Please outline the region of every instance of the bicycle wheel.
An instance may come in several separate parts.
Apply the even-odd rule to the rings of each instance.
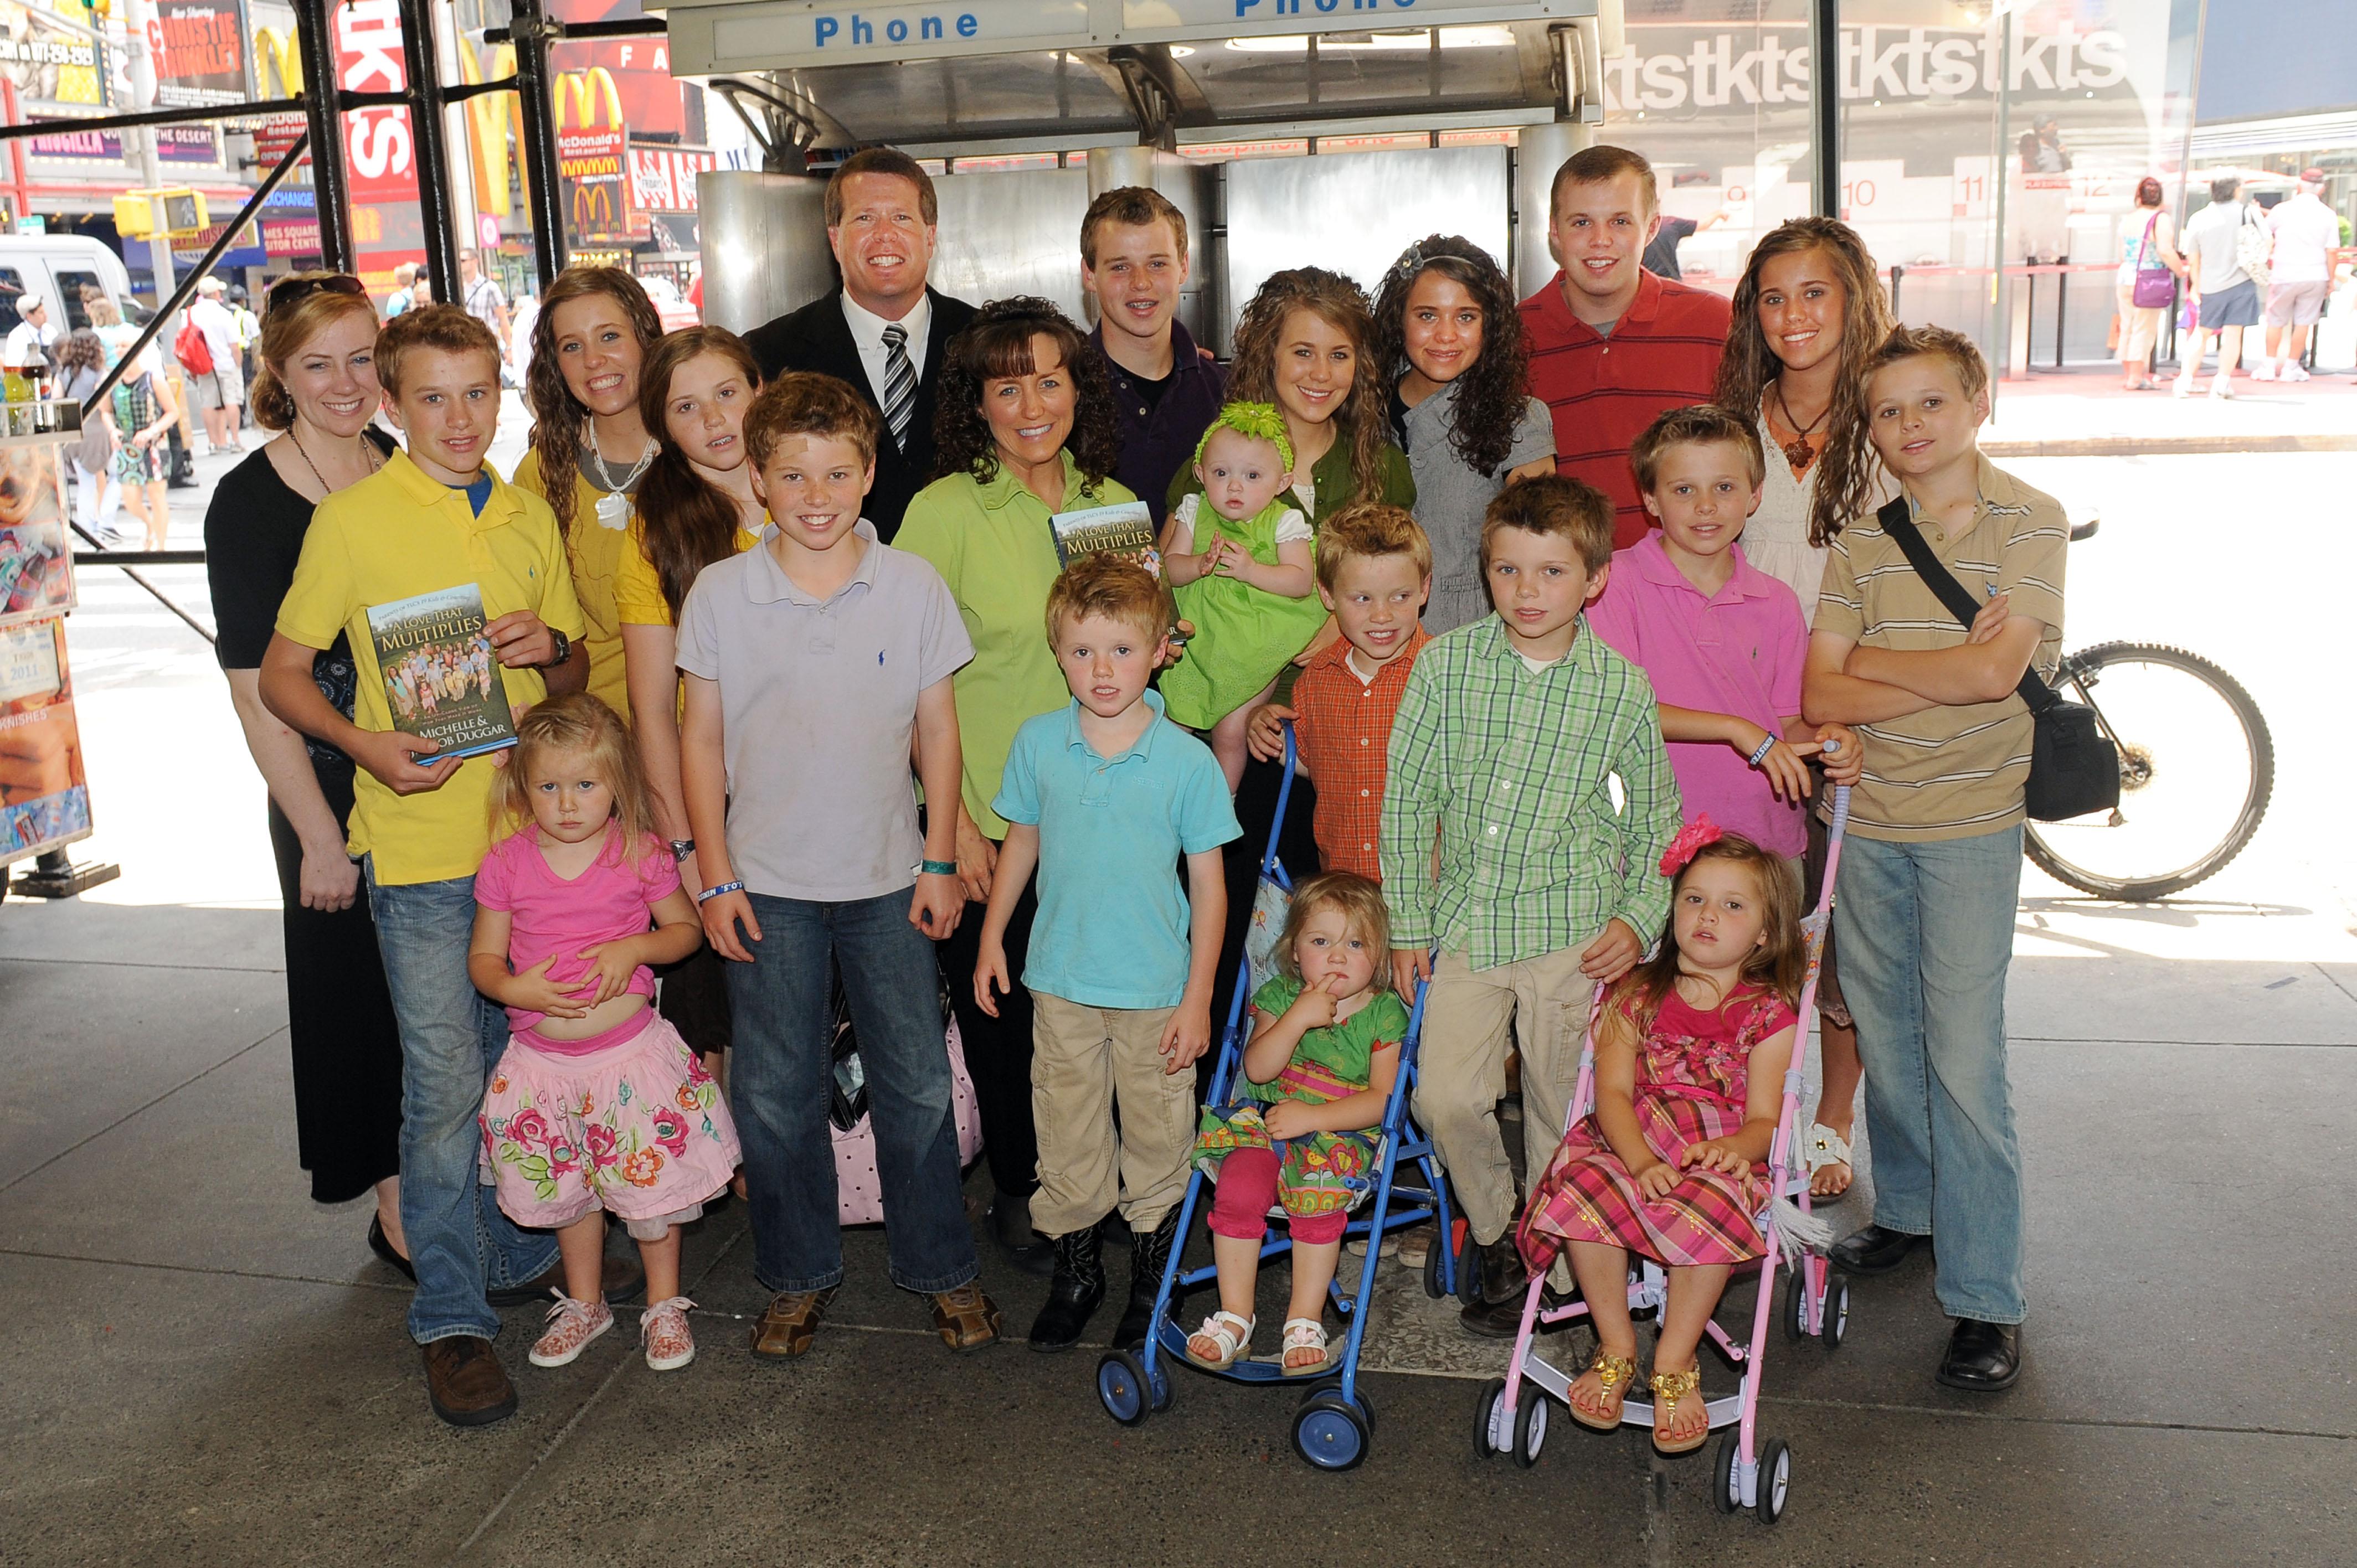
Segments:
[[[2113,812],[2028,826],[2024,848],[2031,862],[2050,875],[2083,892],[2130,901],[2150,901],[2194,886],[2229,864],[2250,841],[2268,808],[2274,779],[2273,742],[2263,716],[2244,688],[2216,664],[2189,651],[2158,644],[2105,643],[2066,657],[2057,687],[2096,710],[2100,725],[2120,748],[2123,778],[2120,805]]]

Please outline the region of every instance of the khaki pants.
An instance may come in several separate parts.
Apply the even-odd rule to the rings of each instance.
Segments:
[[[1029,1206],[1033,1229],[1051,1238],[1088,1230],[1117,1206],[1132,1230],[1151,1231],[1182,1198],[1197,1126],[1196,1078],[1191,1068],[1167,1074],[1159,1041],[1175,1009],[1129,1010],[1088,1006],[1035,991],[1032,1101],[1038,1138],[1039,1187]],[[1116,1100],[1121,1112],[1118,1132],[1114,1115]]]
[[[1438,1153],[1476,1240],[1487,1244],[1503,1236],[1514,1221],[1517,1198],[1512,1168],[1499,1132],[1496,1109],[1506,1090],[1505,1063],[1509,1048],[1519,1036],[1526,1164],[1535,1176],[1562,1140],[1566,1112],[1577,1086],[1581,1048],[1594,983],[1579,972],[1578,950],[1568,949],[1475,972],[1464,951],[1443,951],[1427,991],[1413,1111]]]

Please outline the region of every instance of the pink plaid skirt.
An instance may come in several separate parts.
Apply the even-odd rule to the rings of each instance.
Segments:
[[[670,1022],[648,1008],[645,1026],[627,1040],[585,1055],[566,1056],[533,1047],[528,1034],[512,1036],[490,1081],[481,1116],[483,1180],[496,1182],[500,1208],[521,1226],[559,1229],[600,1208],[630,1221],[691,1210],[726,1187],[741,1155],[735,1128],[714,1079]]]
[[[1518,1243],[1534,1273],[1547,1267],[1566,1241],[1620,1244],[1671,1266],[1739,1263],[1762,1256],[1764,1245],[1754,1217],[1766,1198],[1766,1184],[1756,1175],[1740,1181],[1717,1171],[1688,1171],[1663,1198],[1648,1201],[1591,1115],[1567,1133],[1532,1193],[1518,1231]],[[1632,1103],[1648,1148],[1673,1164],[1688,1144],[1734,1133],[1743,1125],[1742,1107],[1640,1086]]]

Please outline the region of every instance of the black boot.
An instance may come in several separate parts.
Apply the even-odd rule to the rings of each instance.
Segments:
[[[1173,1208],[1152,1232],[1132,1232],[1132,1257],[1128,1299],[1111,1342],[1115,1349],[1133,1350],[1142,1349],[1152,1328],[1153,1309],[1178,1230],[1179,1209]]]
[[[1080,1337],[1090,1316],[1103,1299],[1106,1285],[1097,1230],[1092,1226],[1051,1239],[1056,1260],[1047,1301],[1031,1327],[1028,1341],[1034,1351],[1053,1352],[1069,1349]]]
[[[1479,1245],[1480,1297],[1460,1311],[1460,1323],[1469,1331],[1484,1337],[1512,1336],[1519,1331],[1520,1316],[1530,1279],[1516,1242],[1514,1228],[1511,1226],[1496,1241]]]
[[[1045,1276],[1054,1266],[1053,1251],[1049,1242],[1031,1229],[1028,1211],[1029,1197],[996,1191],[988,1217],[990,1232],[1002,1255],[1024,1273]]]

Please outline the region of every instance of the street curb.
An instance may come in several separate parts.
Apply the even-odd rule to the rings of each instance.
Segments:
[[[2290,453],[2337,453],[2357,451],[2357,435],[2247,435],[2169,437],[2129,436],[2099,436],[2052,440],[1983,441],[1979,450],[1993,459],[2021,457],[2186,456]]]

